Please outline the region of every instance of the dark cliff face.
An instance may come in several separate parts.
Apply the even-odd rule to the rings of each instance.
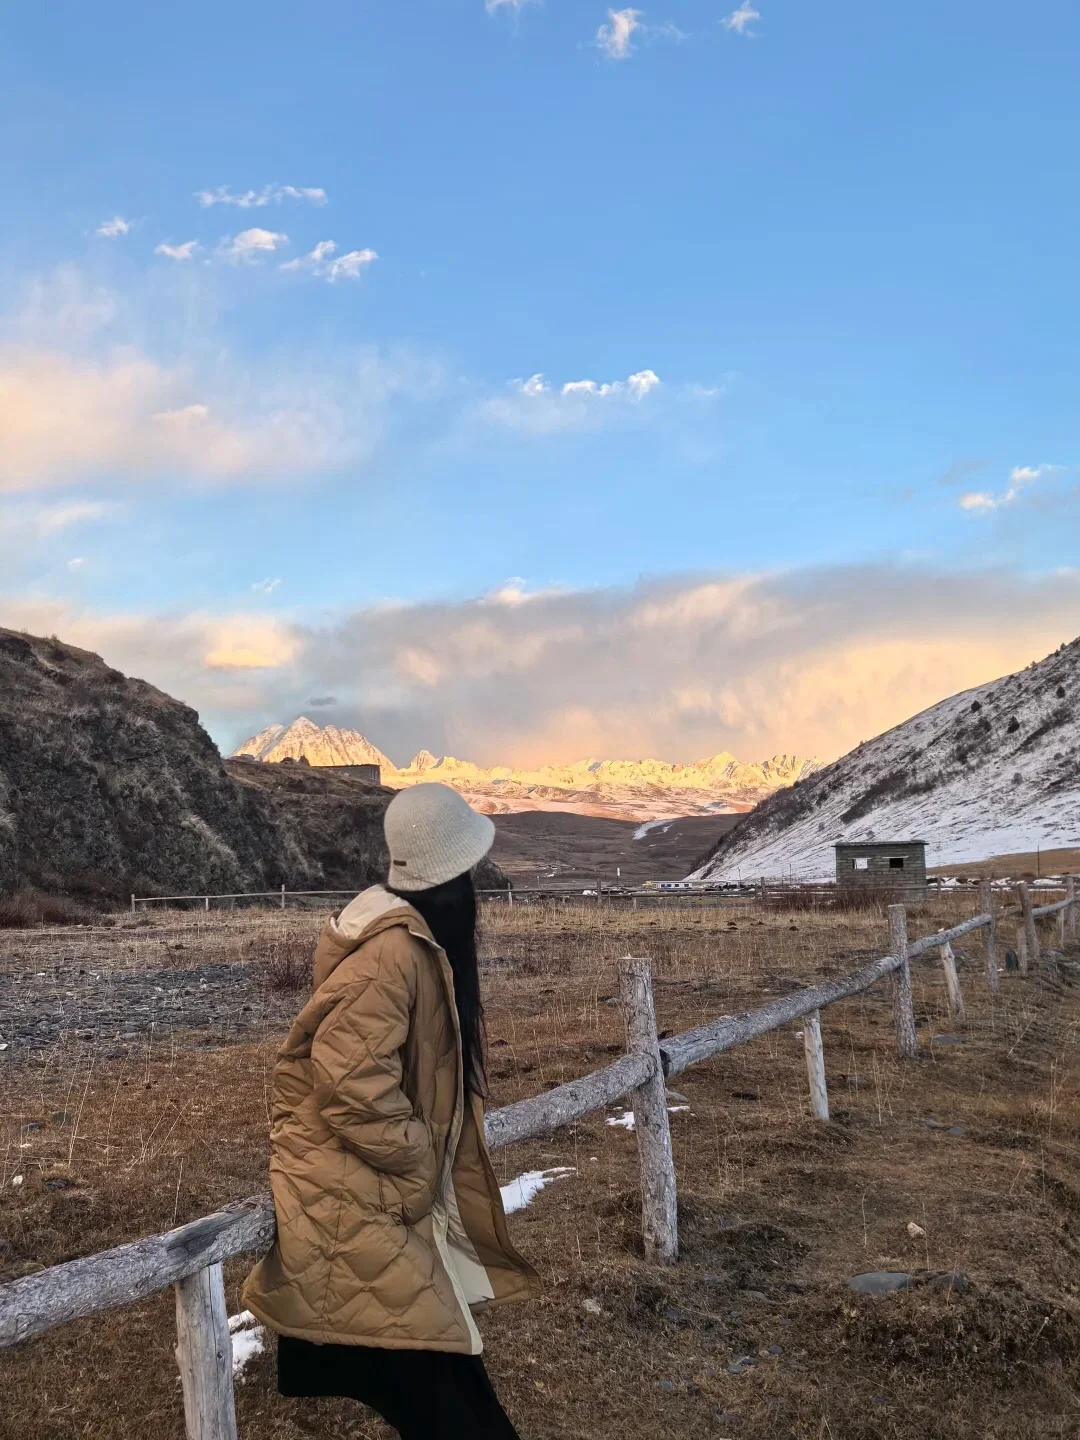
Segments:
[[[122,899],[131,894],[251,891],[286,885],[290,889],[359,888],[385,875],[387,859],[382,833],[382,815],[394,792],[304,767],[223,761],[195,711],[141,680],[127,678],[93,654],[59,642],[0,628],[0,891],[27,886],[101,900]],[[480,882],[496,884],[502,879],[492,866]]]
[[[142,681],[125,678],[94,654],[51,640],[0,629],[0,851],[0,886],[29,884],[41,889],[117,897],[133,891],[244,887],[259,867],[251,827],[213,744],[194,711]]]

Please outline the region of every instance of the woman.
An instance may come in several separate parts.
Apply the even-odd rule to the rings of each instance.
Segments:
[[[535,1294],[536,1274],[512,1247],[483,1131],[484,1056],[476,948],[476,904],[470,871],[491,848],[495,826],[448,786],[427,783],[399,792],[385,812],[385,833],[391,857],[388,884],[367,889],[326,925],[315,952],[313,996],[293,1025],[277,1063],[274,1081],[270,1171],[277,1221],[276,1245],[247,1278],[245,1306],[279,1334],[278,1389],[290,1396],[349,1395],[379,1411],[406,1440],[515,1440],[516,1434],[497,1400],[479,1355],[483,1345],[471,1313],[476,1307]]]

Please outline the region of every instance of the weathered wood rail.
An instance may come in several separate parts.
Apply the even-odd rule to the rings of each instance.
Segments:
[[[629,1053],[602,1069],[486,1115],[485,1131],[492,1149],[540,1136],[631,1095],[642,1180],[642,1223],[646,1257],[657,1264],[677,1260],[676,1183],[666,1101],[666,1078],[789,1023],[802,1020],[812,1117],[823,1124],[830,1116],[819,1012],[827,1006],[866,991],[891,975],[898,1050],[903,1059],[919,1055],[911,998],[909,963],[937,950],[942,962],[950,1012],[962,1018],[963,998],[951,943],[985,929],[987,984],[998,990],[997,925],[1006,916],[1019,916],[1018,943],[1024,942],[1028,971],[1039,963],[1042,952],[1036,922],[1057,916],[1059,942],[1076,941],[1080,928],[1076,882],[1069,876],[1064,900],[1034,907],[1027,885],[1018,886],[1018,906],[995,913],[989,883],[980,886],[980,913],[948,929],[908,943],[906,906],[889,906],[890,952],[853,972],[773,1000],[749,1013],[722,1017],[665,1041],[658,1041],[648,960],[633,957],[620,962],[619,974]],[[58,1265],[0,1287],[0,1349],[19,1344],[70,1321],[126,1305],[174,1285],[177,1315],[178,1355],[188,1440],[236,1440],[232,1363],[222,1271],[224,1259],[269,1248],[276,1230],[270,1195],[262,1193],[166,1233]]]

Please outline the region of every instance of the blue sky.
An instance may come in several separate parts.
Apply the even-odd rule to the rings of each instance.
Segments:
[[[440,734],[447,744],[509,753],[596,745],[841,748],[853,735],[1080,631],[1069,575],[1078,554],[1076,84],[1080,11],[1058,0],[1022,16],[1012,3],[885,6],[684,0],[629,10],[562,0],[442,0],[410,4],[189,4],[182,13],[107,0],[90,7],[70,2],[15,13],[0,60],[0,163],[6,201],[0,267],[0,621],[67,634],[197,704],[220,742],[332,692],[328,719]],[[639,711],[640,672],[586,696],[576,669],[545,671],[543,715],[521,718],[522,655],[495,668],[507,725],[486,728],[420,666],[341,647],[359,617],[439,609],[468,635],[491,595],[580,597],[585,612],[601,592],[628,617],[653,584],[694,595],[721,578],[865,575],[869,565],[923,596],[944,574],[977,574],[996,651],[957,626],[950,657],[888,674],[892,710],[849,704],[832,665],[855,641],[839,610],[826,634],[800,636],[798,653],[828,692],[820,726],[735,655],[742,619],[725,612],[725,643],[707,661],[757,717],[740,722],[719,702],[688,730],[674,698],[686,677],[664,673],[654,726]]]

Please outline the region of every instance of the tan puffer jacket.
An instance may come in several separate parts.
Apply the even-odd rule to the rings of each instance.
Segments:
[[[316,950],[313,995],[292,1026],[274,1073],[270,1173],[277,1219],[277,1242],[245,1282],[244,1303],[258,1318],[279,1332],[319,1342],[479,1353],[483,1346],[470,1310],[489,1302],[524,1298],[538,1291],[536,1274],[510,1243],[498,1185],[484,1140],[481,1102],[462,1093],[461,1046],[450,965],[417,910],[379,886],[359,895],[324,931]]]

